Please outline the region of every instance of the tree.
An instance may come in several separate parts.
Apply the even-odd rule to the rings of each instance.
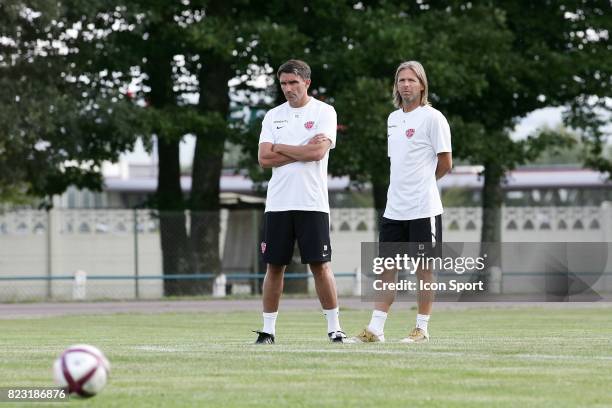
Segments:
[[[6,73],[2,79],[19,87],[14,93],[1,95],[9,102],[16,97],[23,106],[14,107],[15,112],[7,111],[14,119],[5,123],[12,126],[6,133],[13,155],[7,155],[5,161],[29,158],[21,176],[31,193],[42,195],[60,194],[69,184],[99,190],[102,180],[99,169],[102,160],[116,161],[119,153],[130,149],[138,135],[143,135],[145,143],[149,143],[151,135],[157,135],[160,167],[156,202],[161,214],[160,221],[165,273],[191,273],[189,247],[187,242],[184,211],[186,207],[180,187],[180,170],[178,164],[178,145],[183,135],[195,129],[200,119],[189,106],[181,106],[180,96],[175,91],[174,57],[185,50],[181,40],[184,30],[174,19],[180,5],[168,6],[167,2],[131,2],[128,6],[123,2],[65,0],[61,2],[30,2],[30,7],[41,6],[41,10],[29,8],[19,1],[1,5],[8,12],[1,14],[14,23],[7,37],[15,39],[4,55]],[[166,293],[175,293],[182,287],[194,287],[189,283],[183,286],[175,281],[166,281]],[[133,80],[144,81],[144,86],[128,99],[128,86]],[[14,143],[15,133],[29,136]]]
[[[340,121],[346,128],[330,161],[331,171],[338,175],[349,174],[352,179],[372,182],[377,209],[384,208],[384,188],[386,173],[384,122],[384,84],[388,90],[387,112],[391,111],[390,96],[394,71],[399,62],[409,59],[419,60],[426,66],[430,84],[430,99],[448,118],[452,128],[455,157],[484,165],[483,218],[482,241],[497,242],[500,238],[500,209],[502,201],[501,181],[506,171],[535,158],[552,144],[566,143],[566,139],[545,133],[520,141],[511,140],[510,133],[517,121],[533,110],[547,106],[570,106],[565,122],[583,130],[584,141],[591,147],[587,163],[605,171],[609,165],[600,155],[605,139],[601,126],[606,115],[597,115],[595,108],[604,109],[607,90],[610,86],[610,59],[606,58],[608,47],[606,40],[610,22],[604,16],[606,1],[585,1],[516,2],[506,1],[474,4],[466,1],[363,2],[349,9],[338,4],[331,18],[339,19],[308,31],[308,23],[299,29],[311,39],[307,44],[315,66],[325,68],[313,78],[337,106]],[[311,14],[318,15],[313,5]]]
[[[468,7],[468,3],[451,1],[430,3],[432,8],[470,16],[497,16],[500,32],[506,32],[508,36],[504,45],[505,57],[492,64],[489,53],[482,53],[483,91],[466,102],[449,98],[441,101],[443,107],[460,116],[462,121],[483,126],[478,140],[470,140],[469,148],[459,156],[484,165],[483,216],[481,241],[486,242],[500,241],[500,209],[502,202],[501,182],[506,171],[535,158],[543,151],[554,144],[567,143],[567,139],[553,137],[548,133],[522,141],[511,141],[509,133],[519,119],[533,110],[547,106],[569,106],[565,116],[566,123],[583,130],[583,140],[590,148],[584,163],[600,170],[611,170],[610,163],[601,156],[601,149],[605,142],[605,136],[601,129],[602,119],[596,112],[597,106],[603,109],[611,80],[611,61],[606,56],[609,50],[606,40],[611,21],[605,18],[605,10],[610,6],[604,1],[559,1],[546,2],[510,1],[495,2],[484,8]]]
[[[229,80],[237,76],[242,80],[236,89],[258,74],[250,69],[253,62],[252,41],[260,41],[259,51],[270,54],[274,51],[267,44],[269,39],[291,31],[267,21],[257,2],[239,1],[230,6],[219,1],[153,2],[144,0],[128,2],[118,0],[110,2],[97,2],[89,5],[88,13],[83,14],[78,7],[71,13],[86,24],[102,24],[107,30],[99,46],[104,52],[87,55],[96,67],[136,72],[134,79],[141,80],[143,85],[133,96],[145,138],[156,138],[158,154],[158,187],[152,204],[159,212],[163,268],[166,275],[220,272],[219,245],[219,181],[225,142],[230,138],[237,140],[242,129],[229,125]],[[181,189],[179,158],[179,143],[186,134],[196,135],[191,196],[186,198]],[[210,282],[165,279],[166,295],[200,293],[210,290]],[[185,210],[191,210],[188,229]],[[196,104],[188,95],[199,95]],[[114,26],[126,26],[130,29],[118,30]]]
[[[164,275],[174,275],[219,272],[219,219],[218,215],[220,163],[222,157],[225,128],[218,123],[224,123],[227,110],[227,76],[217,76],[207,82],[204,76],[217,67],[216,62],[201,53],[191,34],[193,27],[204,18],[204,1],[184,2],[114,1],[120,20],[135,21],[135,29],[128,32],[117,32],[107,38],[112,50],[112,59],[127,61],[141,72],[143,86],[135,97],[146,102],[146,108],[142,109],[141,116],[146,123],[148,137],[156,138],[158,159],[158,180],[155,198],[151,204],[158,210]],[[182,191],[179,155],[179,145],[185,134],[195,134],[198,140],[194,160],[191,197],[186,197]],[[164,285],[166,295],[197,294],[209,290],[211,286],[209,282],[166,279]],[[215,87],[225,89],[225,96],[215,93],[213,97],[207,97]],[[188,98],[187,94],[199,94],[199,101],[196,105]],[[191,210],[189,230],[185,210]],[[208,111],[210,108],[222,109],[221,112]],[[219,101],[208,104],[215,96]]]
[[[189,132],[196,136],[192,176],[192,189],[187,205],[191,212],[188,245],[177,245],[176,236],[184,236],[182,231],[166,234],[162,231],[162,241],[168,244],[163,257],[173,248],[190,247],[189,267],[191,271],[221,273],[221,263],[218,250],[219,246],[220,220],[219,181],[221,174],[224,149],[228,140],[238,141],[246,128],[230,124],[230,79],[239,78],[238,84],[233,89],[249,88],[248,82],[257,77],[259,71],[252,66],[258,55],[268,55],[273,52],[267,40],[292,32],[282,27],[278,27],[267,21],[258,3],[245,0],[236,2],[230,8],[226,2],[216,1],[192,2],[181,12],[173,9],[174,15],[184,15],[189,22],[184,24],[181,34],[181,41],[186,63],[185,70],[196,77],[194,85],[199,97],[196,107],[189,110],[188,117],[178,117],[178,123],[189,124],[189,129],[183,129],[183,134]],[[158,198],[163,194],[175,202],[180,202],[178,171],[167,173],[167,182],[173,185],[175,189],[164,189],[160,178]],[[191,284],[182,289],[197,293],[210,291],[211,284],[205,282],[198,285]],[[167,160],[172,156],[172,169],[178,169],[178,144],[173,144],[171,153],[169,147]],[[257,52],[253,52],[253,43],[259,43]],[[275,51],[282,51],[286,47],[280,46]],[[160,154],[160,177],[162,160]]]
[[[99,191],[102,181],[100,171],[101,163],[106,160],[116,160],[120,152],[130,149],[133,145],[136,133],[132,107],[119,92],[114,81],[102,82],[100,74],[75,63],[82,57],[78,53],[88,47],[95,47],[96,41],[74,36],[73,27],[78,21],[67,18],[67,5],[44,1],[7,1],[0,4],[0,24],[2,28],[0,48],[0,85],[4,91],[0,94],[0,123],[0,197],[18,194],[49,198],[53,195],[62,193],[70,184]]]

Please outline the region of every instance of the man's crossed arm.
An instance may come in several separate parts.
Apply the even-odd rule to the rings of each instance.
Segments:
[[[317,134],[305,145],[296,146],[281,144],[274,144],[266,142],[259,145],[258,161],[262,168],[267,168],[278,167],[298,161],[306,162],[322,160],[329,149],[332,141],[323,134]]]

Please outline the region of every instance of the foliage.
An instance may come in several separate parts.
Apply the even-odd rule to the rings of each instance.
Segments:
[[[26,5],[18,0],[0,4],[0,24],[4,40],[0,46],[0,87],[4,90],[0,95],[0,154],[0,198],[17,188],[23,193],[43,197],[62,193],[69,185],[96,190],[101,188],[102,181],[100,170],[103,161],[115,161],[120,153],[132,147],[139,130],[139,124],[134,115],[134,106],[126,100],[120,89],[126,82],[83,57],[100,46],[95,25],[82,28],[81,15],[68,16],[68,4],[45,1],[32,1]]]

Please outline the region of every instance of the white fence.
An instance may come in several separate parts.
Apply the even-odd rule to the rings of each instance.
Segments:
[[[22,211],[0,214],[0,301],[14,301],[49,298],[58,299],[73,299],[74,280],[68,279],[78,271],[86,271],[87,277],[85,299],[119,299],[139,297],[144,298],[160,298],[163,294],[162,267],[158,219],[148,210],[52,210],[48,211]],[[606,202],[600,207],[509,207],[502,210],[502,242],[612,242],[612,206]],[[375,241],[377,235],[374,209],[331,209],[332,267],[334,272],[346,275],[358,272],[360,260],[360,243]],[[245,252],[229,250],[238,245],[257,245],[258,227],[249,220],[261,219],[261,213],[253,212],[251,216],[234,217],[238,213],[223,210],[221,216],[220,253],[225,254],[224,265],[238,264],[229,258]],[[480,237],[481,210],[477,208],[448,208],[443,216],[443,235],[446,242],[478,242]],[[338,291],[345,294],[353,292],[353,278],[338,278]],[[236,235],[230,231],[237,231],[243,242],[237,243]],[[252,259],[241,262],[247,265],[255,265]],[[248,252],[255,257],[256,250]],[[136,274],[145,279],[135,279]],[[243,227],[234,226],[238,221]]]

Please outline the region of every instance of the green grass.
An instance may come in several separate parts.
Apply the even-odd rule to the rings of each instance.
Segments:
[[[88,343],[100,347],[111,361],[112,371],[108,386],[100,395],[88,400],[72,399],[67,405],[77,406],[118,407],[276,407],[280,406],[301,407],[430,407],[537,407],[612,406],[612,309],[532,309],[475,309],[437,312],[430,323],[432,342],[419,345],[404,345],[396,343],[407,331],[414,318],[414,312],[396,311],[390,315],[386,330],[387,344],[335,345],[326,341],[324,318],[317,311],[281,312],[277,324],[278,343],[273,346],[256,346],[249,344],[255,337],[249,330],[260,328],[260,312],[194,313],[143,315],[130,314],[11,320],[0,320],[0,386],[50,386],[52,360],[69,344]],[[343,311],[341,316],[346,332],[354,333],[366,324],[370,313],[366,311]]]

